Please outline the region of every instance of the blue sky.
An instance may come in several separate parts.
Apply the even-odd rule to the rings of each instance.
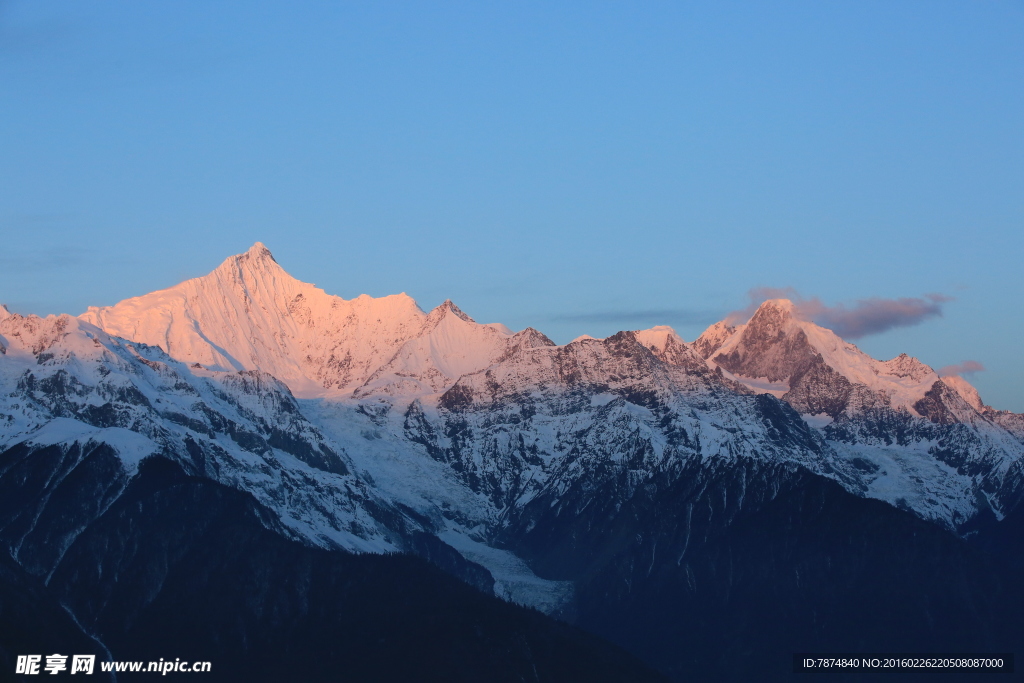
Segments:
[[[869,354],[887,358],[905,350],[936,367],[975,359],[988,369],[970,377],[991,405],[1024,412],[1023,313],[1024,285],[1024,2],[600,2],[430,3],[0,1],[0,300],[22,313],[79,312],[200,275],[260,239],[291,274],[345,297],[408,292],[426,309],[450,297],[477,320],[540,328],[557,341],[667,323],[692,340],[707,324],[747,304],[751,287],[790,288],[829,307],[863,300],[943,295],[942,315],[856,340]]]

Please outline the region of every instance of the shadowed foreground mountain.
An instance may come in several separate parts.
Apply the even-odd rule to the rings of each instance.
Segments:
[[[165,658],[213,662],[209,680],[266,681],[298,680],[381,681],[657,681],[664,680],[625,652],[571,626],[479,592],[424,561],[409,555],[355,555],[312,547],[288,538],[271,513],[250,496],[203,478],[187,476],[178,465],[159,457],[146,460],[117,502],[79,534],[43,587],[13,568],[0,575],[0,610],[15,619],[30,615],[4,642],[7,672],[14,671],[12,655],[30,652],[103,653],[84,631],[100,637],[115,658],[155,661]],[[76,615],[79,629],[63,611],[52,607],[60,600]]]
[[[800,473],[777,473],[782,482],[780,494],[755,512],[742,513],[717,530],[709,519],[692,529],[700,535],[689,543],[660,519],[672,515],[663,507],[637,512],[652,529],[649,542],[606,563],[597,564],[580,583],[578,622],[622,645],[681,682],[696,674],[702,680],[787,680],[793,652],[1014,652],[1021,644],[1020,616],[1024,601],[1018,573],[974,545],[881,502],[857,498],[832,482]],[[943,678],[933,674],[928,680],[989,680],[991,675],[957,673]],[[629,566],[627,558],[649,557],[649,564]],[[1016,533],[1014,542],[1019,549],[1024,537]],[[816,673],[815,680],[834,680]]]
[[[0,544],[8,556],[0,567],[0,644],[8,658],[46,637],[61,640],[43,651],[96,644],[122,659],[207,658],[239,680],[424,680],[657,680],[648,665],[679,681],[791,680],[791,655],[798,651],[1012,651],[1023,639],[1024,417],[992,408],[961,377],[944,377],[907,354],[881,362],[799,316],[789,301],[769,300],[743,325],[716,324],[690,344],[666,326],[556,345],[539,332],[478,323],[449,301],[425,313],[407,296],[343,300],[290,277],[260,244],[201,278],[80,316],[22,317],[0,309]],[[600,637],[643,659],[642,665]],[[30,616],[25,595],[41,607]]]

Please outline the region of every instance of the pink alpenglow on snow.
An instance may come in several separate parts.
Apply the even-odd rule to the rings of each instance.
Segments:
[[[262,370],[285,382],[297,396],[308,397],[354,393],[431,393],[450,385],[461,375],[488,366],[504,349],[511,332],[502,325],[479,325],[448,300],[427,314],[405,293],[376,298],[364,294],[351,300],[328,294],[313,285],[296,280],[280,267],[264,244],[257,243],[245,253],[227,258],[214,272],[161,291],[125,300],[111,307],[91,307],[80,318],[118,336],[161,347],[171,356],[215,370]]]

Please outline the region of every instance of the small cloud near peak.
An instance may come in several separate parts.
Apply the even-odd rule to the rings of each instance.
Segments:
[[[982,363],[972,360],[966,360],[961,363],[942,367],[937,372],[940,377],[957,376],[983,371],[986,370]]]
[[[897,327],[913,326],[933,317],[941,317],[943,304],[953,301],[953,297],[938,293],[930,293],[920,297],[905,297],[894,299],[875,297],[858,300],[851,305],[843,304],[828,307],[817,297],[805,299],[793,288],[758,287],[748,291],[749,306],[732,313],[726,319],[730,325],[747,321],[765,300],[783,298],[792,301],[794,313],[799,317],[831,329],[843,339],[855,339],[884,332]]]

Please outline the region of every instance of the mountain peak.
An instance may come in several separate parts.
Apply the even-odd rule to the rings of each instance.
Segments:
[[[660,325],[648,329],[633,331],[634,335],[640,343],[654,350],[663,351],[674,341],[681,345],[685,343],[671,326]]]
[[[794,302],[784,299],[773,299],[763,302],[746,325],[741,326],[708,357],[712,363],[731,373],[740,381],[757,390],[768,387],[803,412],[814,414],[825,412],[834,417],[843,411],[851,401],[886,404],[894,408],[905,407],[912,409],[938,378],[934,370],[918,360],[905,354],[884,362],[872,358],[828,329],[802,318]],[[697,340],[697,350],[714,347]],[[709,334],[708,343],[715,337]]]
[[[901,353],[900,355],[887,361],[880,361],[879,366],[885,373],[898,377],[908,378],[913,381],[920,381],[929,376],[935,374],[931,368],[917,359],[905,353]]]
[[[755,352],[760,356],[765,347],[776,344],[783,338],[799,334],[803,327],[814,325],[809,324],[802,324],[795,314],[795,306],[791,301],[784,299],[771,299],[762,303],[744,327],[742,334],[745,345],[755,347]]]
[[[276,288],[275,282],[282,283],[287,281],[298,284],[277,262],[268,248],[260,242],[256,243],[243,253],[230,256],[223,261],[218,267],[208,274],[194,279],[200,286],[219,288],[228,283],[242,284],[247,290],[258,282],[267,280],[261,284]]]
[[[271,252],[262,242],[257,241],[245,252],[244,256],[261,259],[269,259],[272,261],[276,262]]]
[[[795,305],[793,301],[785,298],[776,298],[774,299],[767,299],[758,307],[761,308],[766,307],[775,308],[791,312],[795,309]]]
[[[430,317],[433,318],[435,313],[438,320],[442,318],[449,312],[466,322],[475,323],[475,320],[465,313],[455,304],[450,299],[446,299],[443,303],[436,307],[431,313]]]
[[[541,332],[532,327],[528,327],[523,330],[514,334],[513,337],[518,343],[525,343],[527,348],[536,347],[553,347],[557,345],[549,338]]]
[[[243,253],[230,257],[225,260],[224,264],[236,264],[240,268],[247,268],[251,270],[263,268],[270,266],[279,270],[280,267],[269,249],[262,242],[256,242],[253,246]]]
[[[80,317],[111,334],[158,346],[177,359],[200,364],[212,370],[260,370],[274,375],[298,395],[307,396],[359,386],[407,340],[422,332],[424,314],[409,296],[363,297],[348,301],[293,278],[278,264],[264,244],[257,242],[248,251],[227,258],[212,272],[168,288],[101,308],[92,307]]]
[[[693,344],[694,349],[702,358],[707,359],[712,355],[736,332],[737,328],[729,324],[724,320],[715,323],[706,329]]]
[[[790,299],[770,299],[761,303],[750,322],[752,323],[759,317],[763,318],[767,316],[777,317],[782,320],[796,318],[796,306]]]

